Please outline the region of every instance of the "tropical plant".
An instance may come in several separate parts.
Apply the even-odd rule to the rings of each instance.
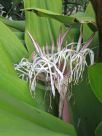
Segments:
[[[49,135],[62,136],[76,136],[75,127],[79,136],[93,136],[96,126],[102,119],[101,113],[102,106],[97,100],[92,93],[89,85],[86,80],[87,67],[86,69],[85,66],[88,62],[89,65],[89,57],[85,58],[88,53],[91,55],[91,64],[93,64],[93,53],[92,49],[94,48],[95,60],[97,55],[96,48],[96,44],[98,46],[97,29],[94,14],[90,3],[84,13],[79,13],[69,16],[62,16],[62,0],[52,0],[51,2],[48,0],[24,0],[25,21],[20,21],[8,20],[2,17],[0,19],[0,74],[0,117],[1,115],[0,124],[1,136],[12,135],[44,135],[51,136]],[[55,76],[60,77],[64,77],[63,72],[60,68],[55,68],[59,65],[56,63],[62,63],[63,60],[66,60],[63,65],[63,69],[66,64],[73,66],[69,76],[71,81],[70,88],[73,94],[70,100],[67,104],[69,111],[69,104],[71,108],[72,118],[73,118],[72,123],[66,123],[59,119],[53,116],[58,116],[58,101],[59,94],[56,94],[55,98],[51,97],[50,91],[46,91],[46,83],[50,81],[51,82],[52,92],[54,96],[55,93],[54,88],[56,87],[60,93],[60,83],[56,85],[54,78],[51,78],[55,71]],[[96,64],[88,69],[89,78],[91,83],[92,89],[97,97],[102,103],[101,82],[101,76],[99,75],[101,72],[101,64]],[[79,81],[80,77],[83,72],[84,68],[85,68],[86,72],[84,71],[85,78],[81,81],[80,85],[72,86],[74,81],[78,78],[78,83]],[[36,84],[36,79],[34,76],[41,79],[41,76],[46,76],[48,77],[49,81],[45,82],[39,82]],[[102,123],[100,123],[96,130],[96,136],[100,136],[102,132],[101,131]],[[56,45],[56,39],[57,41],[58,48],[63,45],[63,48],[57,51],[55,46],[53,51],[53,45],[51,54],[51,44]],[[37,77],[38,72],[38,65],[43,75]],[[33,99],[30,93],[30,89],[35,92]],[[61,27],[64,34],[65,33],[64,38],[61,32],[58,38],[58,36]],[[67,36],[66,30],[71,26],[71,30]],[[22,80],[18,77],[17,73],[23,78],[27,80]],[[66,59],[68,54],[71,54],[71,50],[73,55],[69,55],[69,60]],[[73,43],[73,38],[75,43],[71,46],[67,43]],[[75,80],[71,80],[71,76],[75,76]],[[80,75],[76,72],[79,68]],[[76,68],[75,74],[73,74],[74,68]],[[68,28],[65,28],[64,24],[68,26]],[[45,50],[41,51],[44,46]],[[32,71],[33,66],[36,68]],[[20,72],[16,73],[15,69]],[[75,59],[71,63],[72,58]],[[45,68],[47,73],[44,73]],[[29,86],[27,82],[29,79]],[[55,7],[57,2],[57,8]],[[63,40],[66,35],[64,42]],[[35,47],[35,53],[34,50],[34,45]],[[57,79],[60,81],[60,78]],[[58,57],[61,59],[57,59]],[[80,71],[82,67],[82,71]]]
[[[50,51],[48,45],[46,45],[43,50],[40,47],[35,41],[29,32],[28,33],[28,34],[30,37],[35,48],[36,52],[34,52],[32,57],[31,61],[30,61],[25,58],[22,59],[20,63],[15,65],[15,69],[18,71],[19,78],[20,76],[24,81],[24,79],[28,81],[29,81],[29,85],[31,93],[32,94],[34,93],[36,85],[37,80],[43,81],[47,83],[50,82],[52,94],[55,98],[55,89],[56,87],[60,95],[59,106],[59,117],[62,117],[64,101],[66,97],[67,91],[69,86],[73,81],[73,84],[78,84],[80,80],[83,76],[83,72],[84,72],[86,66],[88,66],[86,59],[87,55],[91,56],[90,57],[91,65],[95,64],[94,63],[94,52],[90,49],[88,47],[93,38],[93,36],[83,45],[81,44],[82,38],[82,32],[80,35],[78,43],[73,43],[75,42],[66,45],[63,49],[62,46],[62,45],[65,35],[66,37],[66,32],[64,35],[60,34],[57,40],[57,51],[55,52],[53,43]],[[71,97],[69,92],[68,98],[69,97]]]

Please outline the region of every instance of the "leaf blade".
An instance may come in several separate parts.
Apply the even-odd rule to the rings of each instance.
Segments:
[[[89,66],[88,72],[90,83],[93,91],[95,95],[102,104],[102,85],[101,80],[102,82],[102,75],[101,77],[102,73],[102,63],[98,63],[94,65],[90,67]]]
[[[1,43],[3,48],[10,58],[12,62],[13,63],[17,63],[22,57],[27,56],[28,53],[27,52],[24,46],[23,45],[13,32],[5,25],[0,21],[0,43]]]

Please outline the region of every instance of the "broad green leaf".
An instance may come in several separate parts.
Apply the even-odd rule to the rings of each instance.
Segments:
[[[66,24],[64,25],[75,24],[77,22],[84,24],[85,22],[86,24],[90,23],[94,25],[95,25],[95,18],[91,16],[85,16],[85,14],[84,13],[80,13],[80,12],[74,15],[69,16],[65,15],[59,14],[58,13],[43,9],[37,8],[28,8],[24,9],[27,11],[31,11],[35,13],[39,16],[43,17],[47,17],[55,19],[61,22],[62,23]]]
[[[14,32],[16,35],[20,40],[24,40],[24,34],[26,33],[22,32]]]
[[[24,32],[25,28],[25,22],[23,21],[19,21],[6,19],[4,17],[0,17],[0,21],[1,21],[8,26],[17,30],[22,31]]]
[[[5,53],[2,47],[1,42],[0,44],[0,70],[4,70],[4,72],[11,73],[12,75],[16,75],[16,73],[10,60],[8,54],[7,56],[6,51]]]
[[[25,119],[24,123],[30,122],[30,124],[35,126],[36,128],[36,125],[50,130],[59,133],[66,134],[70,136],[76,136],[75,130],[74,129],[72,125],[68,124],[67,124],[51,115],[39,110],[35,108],[34,107],[34,102],[30,95],[28,87],[25,81],[23,81],[17,78],[5,73],[2,71],[1,70],[0,75],[0,110],[7,111],[6,116],[8,120],[9,118],[9,114],[14,114],[13,115],[13,116],[11,115],[11,120],[14,115],[16,120],[16,118],[20,118],[21,121],[22,119],[22,123],[20,124],[23,124],[23,119],[24,121]],[[8,124],[4,119],[1,125],[4,124],[5,127],[4,128],[8,126]],[[15,128],[19,126],[16,124],[12,124],[12,128],[14,125],[15,127]],[[14,132],[19,134],[19,131],[18,133],[16,129]],[[18,124],[21,122],[18,120],[17,124],[18,122]],[[36,131],[36,133],[37,133],[39,134],[40,133]],[[20,131],[21,133],[22,135],[22,131]],[[10,127],[11,129],[11,126],[9,126]],[[10,133],[12,133],[11,131]],[[26,129],[26,126],[25,127]],[[28,130],[28,127],[27,128]]]
[[[98,55],[97,51],[98,53],[99,41],[98,36],[98,32],[95,32],[95,34],[92,41],[89,46],[89,48],[93,49],[93,50],[95,54],[95,61],[97,58],[97,53]],[[83,27],[83,42],[86,42],[93,33],[92,29],[89,29],[91,28],[87,26],[89,25],[84,24]]]
[[[72,125],[65,124],[65,123],[58,119],[50,115],[39,110],[35,108],[30,105],[27,104],[20,101],[18,101],[13,97],[10,96],[5,93],[0,91],[0,109],[7,112],[6,117],[8,117],[7,120],[9,117],[9,113],[12,115],[11,119],[12,119],[14,115],[16,120],[18,117],[18,121],[14,121],[13,124],[8,126],[8,124],[5,120],[5,117],[4,120],[2,119],[3,120],[1,126],[3,123],[3,125],[0,129],[2,129],[4,125],[4,129],[6,132],[9,128],[11,131],[11,126],[14,127],[15,129],[18,125],[16,123],[20,124],[21,128],[23,127],[22,124],[26,123],[24,128],[29,130],[29,127],[27,125],[28,122],[28,125],[32,126],[31,128],[31,132],[33,127],[33,130],[37,129],[34,133],[34,130],[32,133],[28,131],[28,134],[36,134],[37,132],[39,135],[39,130],[38,132],[37,125],[40,128],[45,129],[45,133],[46,133],[49,131],[47,130],[52,131],[63,135],[64,134],[71,136],[76,136],[75,131]],[[16,134],[20,134],[19,133],[18,131],[14,129]],[[20,121],[19,119],[20,117]]]
[[[21,118],[10,113],[3,110],[0,110],[0,134],[3,136],[9,136],[7,135],[16,136],[26,136],[30,135],[37,136],[53,136],[51,135],[56,136],[69,136],[71,135],[63,134],[55,132],[52,131],[47,129],[48,128],[44,128],[33,123],[28,120]]]
[[[86,25],[94,32],[98,31],[97,30],[96,22],[94,17],[90,15],[86,15],[85,13],[87,12],[84,13],[82,12],[78,12],[73,15],[72,16],[76,18],[76,20],[80,23],[84,25],[82,26]]]
[[[87,70],[84,75],[83,80],[81,81],[79,85],[72,86],[72,93],[73,95],[70,101],[71,103],[72,112],[75,125],[76,128],[78,133],[78,136],[94,136],[96,127],[97,127],[97,125],[102,119],[102,105],[97,99],[93,93],[91,88],[89,82],[87,75]]]
[[[91,86],[94,93],[100,102],[102,103],[102,63],[96,63],[96,64],[90,67],[89,68],[88,73]]]
[[[90,45],[89,44],[89,48],[93,49],[93,50],[95,54],[95,60],[96,62],[97,58],[99,43],[98,32],[96,32],[92,41]],[[93,30],[96,31],[94,27],[93,29],[91,24],[91,27],[87,27],[89,26],[85,24],[83,26],[83,42],[86,42],[93,33]],[[95,16],[91,3],[89,3],[86,9],[85,14],[87,16],[92,16],[95,20]]]
[[[102,136],[102,122],[100,123],[99,124],[96,129],[95,132],[95,136]]]
[[[34,106],[44,111],[47,111],[48,113],[49,105],[49,101],[50,97],[48,95],[45,100],[45,97],[44,99],[45,93],[44,86],[43,86],[39,84],[37,84],[35,95],[33,96],[35,96],[33,99],[30,93],[29,86],[28,88],[28,83],[23,80],[20,79],[15,76],[16,74],[13,68],[13,65],[11,68],[11,65],[7,63],[6,65],[5,63],[7,62],[5,62],[3,67],[2,65],[0,68],[0,87],[2,90],[6,90],[8,94],[12,94],[15,97],[20,98],[18,99],[23,100],[27,103],[28,102],[30,102],[31,105],[31,102]],[[0,60],[0,65],[2,62],[0,58]],[[8,66],[8,69],[6,69],[7,67],[5,66]],[[45,103],[46,101],[47,103],[47,104]],[[10,74],[12,75],[9,75]]]
[[[93,30],[96,31],[97,27],[96,27],[95,14],[94,11],[90,1],[86,9],[85,12],[77,12],[76,14],[72,15],[77,18],[77,20],[79,20],[80,23],[85,23],[83,22],[84,21],[86,20],[86,23],[88,23],[89,27],[91,27],[91,28],[94,27],[94,29],[91,30]],[[91,21],[91,18],[93,21]],[[86,19],[84,20],[84,19]],[[95,29],[95,30],[94,29]]]
[[[35,13],[37,14],[35,15],[38,15],[40,17],[49,17],[57,20],[65,24],[65,25],[75,23],[75,18],[71,16],[66,16],[65,14],[65,16],[61,14],[59,14],[55,12],[49,10],[37,8],[26,8],[25,10],[27,11],[31,11]]]
[[[30,102],[31,105],[31,102],[34,106],[40,109],[48,112],[49,106],[49,101],[47,100],[48,103],[46,105],[44,96],[45,95],[45,91],[43,86],[39,84],[37,84],[36,93],[35,91],[35,96],[33,99],[30,93],[29,86],[28,88],[28,83],[23,80],[21,80],[15,76],[16,74],[13,68],[13,65],[11,68],[9,63],[9,66],[8,65],[8,63],[6,64],[0,68],[1,73],[0,71],[0,87],[2,90],[6,90],[8,94],[11,94],[11,92],[13,96],[19,98],[20,100],[24,100],[26,103],[29,102]],[[5,70],[6,65],[8,66],[8,68],[9,69]],[[49,99],[49,96],[47,96],[47,99]],[[1,59],[0,62],[2,62]],[[6,83],[6,87],[5,85]],[[10,74],[12,75],[9,75]],[[11,89],[8,89],[9,88]],[[13,91],[14,90],[16,91]]]
[[[25,48],[21,42],[20,41],[10,29],[0,21],[0,42],[3,49],[8,55],[10,58],[12,62],[13,63],[17,63],[22,57],[27,56],[27,52]]]
[[[29,90],[27,83],[25,81],[21,80],[18,78],[14,76],[7,73],[3,73],[5,72],[2,70],[0,72],[0,87],[1,91],[6,91],[6,93],[13,96],[13,97],[23,101],[27,103],[33,104],[34,106],[34,103]]]
[[[85,14],[87,16],[92,16],[95,20],[95,14],[91,3],[90,1],[86,9]]]
[[[54,42],[56,42],[56,39],[58,35],[60,27],[63,25],[55,20],[44,18],[40,18],[34,14],[30,12],[26,12],[26,16],[25,14],[26,20],[26,37],[25,35],[26,42],[29,52],[30,55],[34,49],[34,48],[29,37],[27,33],[29,31],[37,42],[41,45],[39,46],[44,46],[46,44],[50,45]],[[30,7],[42,8],[54,11],[54,12],[61,13],[62,11],[62,0],[56,0],[58,1],[52,0],[51,2],[48,0],[43,0],[45,1],[39,0],[40,1],[36,0],[24,0],[25,8],[32,8]],[[56,6],[56,2],[57,4],[57,9]]]

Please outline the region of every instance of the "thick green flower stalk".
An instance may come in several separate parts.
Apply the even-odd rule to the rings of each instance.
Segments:
[[[59,35],[58,40],[57,38],[56,48],[55,47],[53,43],[50,50],[48,45],[47,44],[42,50],[40,47],[29,32],[28,33],[29,36],[35,48],[35,50],[32,57],[32,59],[30,62],[27,58],[23,58],[20,63],[15,65],[15,68],[20,78],[24,79],[28,81],[29,81],[29,85],[31,93],[33,93],[35,90],[37,81],[40,80],[45,82],[45,81],[49,83],[51,87],[51,91],[54,97],[55,96],[55,92],[57,89],[60,95],[59,108],[59,117],[62,117],[63,108],[64,104],[64,101],[68,92],[69,96],[70,99],[70,93],[69,87],[70,83],[77,84],[79,83],[83,76],[83,73],[85,69],[88,65],[86,59],[87,55],[89,55],[90,61],[90,65],[93,65],[94,63],[94,52],[90,49],[88,47],[91,42],[93,38],[94,34],[92,35],[86,43],[82,43],[82,33],[80,33],[80,35],[78,43],[74,43],[66,44],[66,46],[62,48],[62,44],[65,37],[69,31],[69,29],[66,33],[62,34],[62,31]],[[56,49],[57,47],[57,50],[54,49]]]

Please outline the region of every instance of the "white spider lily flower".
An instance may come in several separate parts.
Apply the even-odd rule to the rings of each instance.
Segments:
[[[66,35],[69,30],[64,34],[65,35],[60,34],[57,41],[57,50],[55,53],[54,48],[55,48],[53,43],[52,45],[52,48],[50,52],[49,53],[49,49],[48,45],[42,49],[40,47],[37,42],[36,43],[32,36],[28,31],[28,34],[35,48],[34,56],[30,62],[27,58],[23,58],[19,64],[15,64],[15,68],[19,75],[19,77],[22,77],[22,79],[25,79],[30,82],[29,83],[30,88],[31,92],[35,90],[36,86],[36,82],[39,80],[43,81],[48,82],[50,83],[51,89],[53,96],[55,96],[55,91],[57,87],[59,93],[64,90],[61,90],[61,89],[64,84],[66,75],[68,79],[68,83],[69,85],[72,81],[74,84],[78,84],[80,80],[83,76],[83,73],[88,64],[86,60],[87,55],[89,55],[90,62],[90,66],[94,64],[94,52],[90,49],[88,47],[91,42],[93,38],[94,34],[90,37],[88,41],[83,45],[82,42],[82,33],[81,33],[79,38],[78,43],[73,43],[75,42],[66,45],[63,49],[62,46],[62,44],[64,39]],[[73,49],[72,47],[73,44]]]

